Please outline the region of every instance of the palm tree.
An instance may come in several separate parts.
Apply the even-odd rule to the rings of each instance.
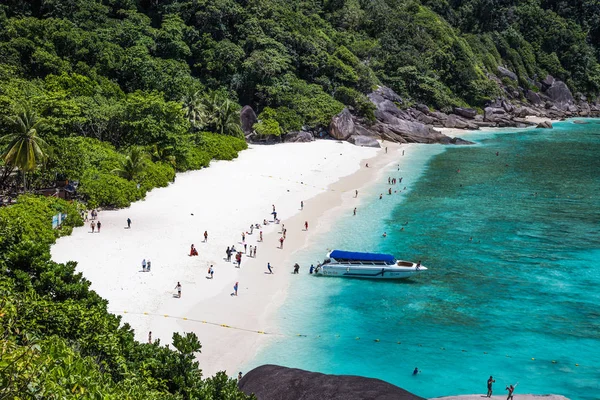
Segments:
[[[187,94],[182,99],[183,106],[185,113],[186,117],[194,128],[198,129],[202,129],[203,123],[206,119],[206,110],[204,100],[202,95],[199,90],[195,92]]]
[[[112,172],[127,180],[134,181],[145,170],[147,159],[147,155],[141,148],[137,147],[133,147],[122,163],[121,167],[113,170]]]
[[[216,109],[215,123],[215,127],[218,133],[228,135],[241,137],[243,134],[241,127],[241,123],[239,109],[235,103],[228,99],[224,99],[218,106]]]
[[[47,157],[45,150],[48,146],[46,142],[38,136],[38,130],[43,130],[44,126],[44,120],[40,118],[35,112],[27,107],[24,111],[13,117],[8,118],[14,132],[0,138],[0,143],[8,143],[2,154],[0,156],[6,165],[12,168],[18,167],[23,175],[23,182],[24,190],[26,190],[26,174],[36,169],[40,163],[43,163]]]
[[[201,126],[214,131],[220,134],[243,137],[239,112],[239,106],[218,92],[214,92],[210,95],[205,95],[201,100],[200,124]]]

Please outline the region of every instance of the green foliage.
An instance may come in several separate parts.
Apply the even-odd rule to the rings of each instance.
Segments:
[[[354,89],[345,87],[341,87],[336,90],[335,97],[337,100],[353,108],[357,114],[364,117],[369,121],[374,122],[375,118],[374,112],[376,108],[374,104],[363,94]]]
[[[131,147],[129,154],[125,158],[122,163],[120,167],[113,170],[112,172],[121,177],[130,181],[134,181],[141,176],[145,169],[147,165],[148,158],[148,154],[144,152],[141,148],[137,147]]]
[[[253,125],[253,129],[255,130],[257,134],[264,136],[279,136],[284,132],[276,118],[277,112],[273,109],[267,106],[258,116],[258,122]]]
[[[40,163],[44,162],[46,158],[45,150],[47,146],[46,142],[38,135],[38,129],[43,129],[43,120],[38,117],[37,114],[30,109],[26,109],[21,113],[13,117],[9,117],[12,132],[0,138],[0,145],[4,145],[5,147],[0,156],[6,165],[13,168],[17,167],[22,172],[24,180],[24,189],[26,189],[25,174],[34,171]]]

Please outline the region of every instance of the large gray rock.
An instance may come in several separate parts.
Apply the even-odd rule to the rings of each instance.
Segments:
[[[381,146],[379,141],[373,137],[372,136],[368,136],[352,135],[348,140],[348,142],[358,146],[365,147],[380,148]]]
[[[455,107],[454,109],[454,113],[460,116],[465,118],[472,119],[477,115],[477,111],[474,109],[469,108]]]
[[[565,83],[561,81],[556,81],[545,91],[545,95],[547,95],[555,104],[559,109],[566,110],[570,104],[574,104],[574,99],[571,92]]]
[[[383,86],[378,86],[376,90],[372,93],[379,95],[385,99],[391,101],[395,103],[402,104],[403,102],[402,98],[390,88]]]
[[[253,131],[253,125],[258,121],[257,116],[252,107],[247,105],[243,107],[240,113],[240,117],[241,125],[243,131],[246,136],[250,135]]]
[[[538,105],[542,104],[542,100],[539,94],[531,90],[527,90],[526,95],[525,95],[528,101],[534,105]]]
[[[334,138],[340,140],[346,140],[351,136],[355,134],[355,125],[350,112],[347,108],[344,108],[342,112],[337,115],[333,117],[329,127],[329,134]]]
[[[550,129],[554,128],[553,127],[551,121],[542,121],[544,122],[540,122],[537,126],[537,128]]]
[[[296,143],[305,142],[310,142],[316,140],[311,132],[303,131],[293,131],[295,132],[290,132],[285,135],[284,138],[284,142],[298,142]]]
[[[480,128],[469,121],[463,119],[454,114],[450,114],[447,119],[443,121],[443,125],[447,128],[466,129],[476,130]]]
[[[498,66],[497,68],[499,75],[503,77],[507,77],[512,80],[515,81],[519,80],[518,79],[517,75],[513,72],[501,66]]]
[[[545,79],[540,82],[542,86],[543,90],[547,90],[550,87],[555,83],[555,79],[553,76],[549,75],[547,75]]]
[[[486,107],[484,110],[484,121],[495,122],[506,114],[506,111],[502,108],[490,107]]]
[[[426,400],[421,397],[415,395],[398,387],[378,379],[346,375],[327,375],[303,370],[272,365],[263,365],[248,372],[238,383],[238,387],[246,394],[254,394],[258,400],[391,400]]]

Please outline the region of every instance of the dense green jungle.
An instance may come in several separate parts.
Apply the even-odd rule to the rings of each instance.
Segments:
[[[600,5],[597,0],[50,0],[2,0],[0,7],[0,194],[4,205],[0,207],[0,399],[248,399],[223,372],[205,379],[194,355],[202,349],[196,334],[174,335],[172,344],[136,342],[129,326],[107,311],[107,302],[89,289],[90,283],[75,271],[75,263],[60,264],[50,261],[50,247],[58,237],[83,224],[80,211],[98,207],[126,207],[156,187],[167,186],[177,172],[208,167],[212,159],[230,160],[247,147],[239,119],[240,106],[250,105],[259,115],[253,130],[265,137],[300,130],[326,130],[332,117],[346,107],[366,121],[373,120],[374,107],[366,95],[379,85],[389,86],[403,98],[402,108],[421,103],[442,111],[468,106],[478,109],[502,94],[500,83],[488,77],[501,65],[516,73],[519,86],[537,92],[534,82],[549,74],[565,82],[572,91],[596,100],[600,92]],[[56,184],[77,189],[77,198],[69,201],[35,194]],[[68,215],[60,229],[52,229],[52,216],[60,212]]]

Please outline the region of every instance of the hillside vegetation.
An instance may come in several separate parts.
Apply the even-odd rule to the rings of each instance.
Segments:
[[[518,86],[537,92],[536,82],[550,74],[566,83],[572,91],[596,100],[600,92],[600,8],[595,0],[203,0],[4,0],[0,6],[0,192],[14,199],[19,192],[54,185],[56,181],[79,181],[78,193],[90,208],[101,206],[125,207],[153,188],[169,184],[178,171],[207,167],[212,159],[234,159],[246,146],[239,122],[240,106],[249,105],[259,112],[258,133],[276,135],[305,128],[315,131],[327,128],[332,117],[346,106],[366,121],[373,120],[374,105],[365,97],[378,85],[386,85],[401,95],[404,107],[419,103],[444,111],[467,106],[479,108],[503,93],[498,80],[489,79],[502,66],[516,74]],[[205,380],[193,355],[202,348],[195,334],[174,335],[172,348],[135,342],[131,328],[107,312],[107,303],[93,292],[73,264],[52,263],[49,250],[56,237],[81,224],[79,204],[22,194],[15,205],[0,208],[0,399],[81,399],[246,399],[223,373]],[[53,230],[49,222],[58,211],[69,215],[60,230]]]

